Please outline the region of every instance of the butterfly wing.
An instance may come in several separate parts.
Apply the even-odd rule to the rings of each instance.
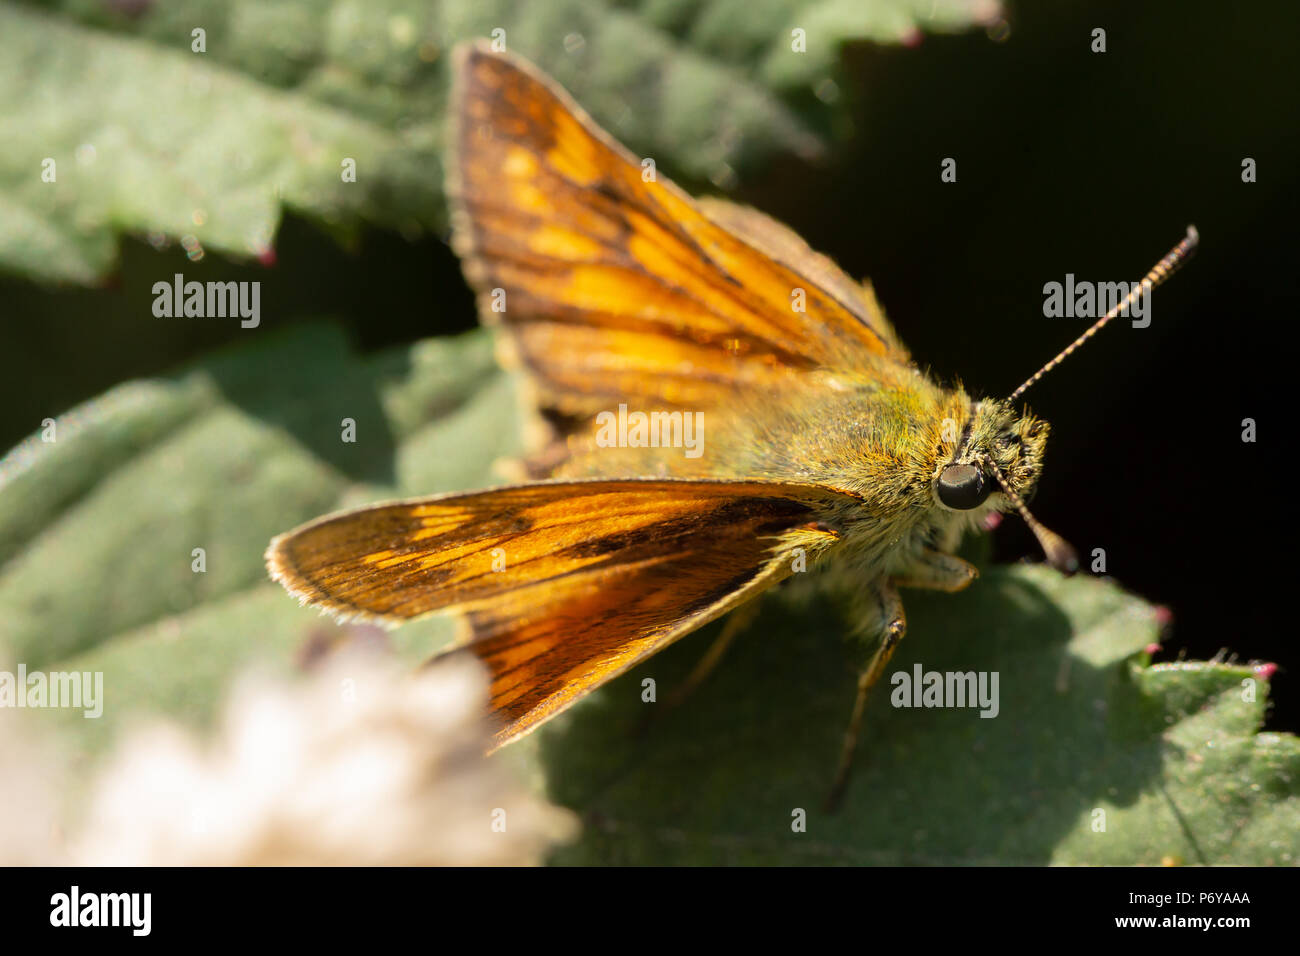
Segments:
[[[480,298],[481,315],[508,328],[512,356],[532,373],[544,405],[582,417],[624,401],[647,407],[705,408],[720,405],[739,387],[776,387],[813,370],[864,372],[881,357],[903,362],[908,358],[880,313],[864,305],[861,287],[770,219],[770,233],[782,232],[781,255],[766,251],[752,224],[747,234],[707,212],[663,176],[644,176],[642,164],[600,129],[564,92],[519,58],[474,45],[457,50],[448,190],[453,206],[453,243]]]
[[[544,483],[380,505],[326,517],[274,539],[266,555],[271,575],[297,597],[339,615],[396,622],[447,609],[461,613],[471,629],[467,648],[489,667],[491,708],[501,721],[498,745],[520,736],[640,660],[790,574],[792,548],[801,547],[811,558],[840,540],[830,518],[857,503],[851,496],[812,486],[760,481],[619,480]]]
[[[886,317],[869,282],[856,283],[827,256],[814,250],[794,230],[756,209],[714,197],[704,197],[694,201],[700,210],[717,224],[741,237],[762,254],[792,270],[809,276],[818,286],[827,290],[834,298],[886,341],[890,357],[901,364],[911,362],[907,351]]]

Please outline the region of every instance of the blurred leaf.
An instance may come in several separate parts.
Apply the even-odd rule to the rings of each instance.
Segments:
[[[287,665],[311,638],[338,633],[339,626],[295,602],[268,580],[261,556],[272,536],[332,509],[386,499],[492,484],[492,462],[517,451],[513,385],[497,368],[484,333],[430,341],[365,359],[354,356],[334,327],[307,326],[214,356],[171,378],[125,384],[59,420],[52,444],[33,436],[0,461],[0,649],[33,670],[50,667],[104,672],[109,704],[101,720],[76,722],[77,729],[98,743],[112,733],[120,716],[133,707],[199,718],[208,717],[226,678],[254,659]],[[416,660],[424,658],[449,633],[443,620],[403,629],[394,640]],[[344,418],[356,421],[356,443],[341,441]],[[192,571],[194,548],[205,549],[206,572]]]
[[[810,4],[778,0],[707,0],[680,3],[577,0],[521,4],[508,0],[329,2],[71,0],[43,4],[50,12],[0,1],[0,92],[8,105],[0,121],[0,268],[47,280],[90,282],[112,269],[119,232],[191,236],[204,246],[234,256],[259,256],[272,244],[283,205],[299,210],[343,238],[369,222],[415,235],[444,227],[440,149],[451,47],[504,28],[508,46],[540,63],[618,137],[690,176],[729,189],[738,171],[777,150],[815,158],[835,125],[844,128],[834,77],[840,45],[848,41],[913,42],[921,29],[954,30],[997,17],[997,0],[843,0]],[[356,160],[357,182],[341,182],[342,159]],[[194,29],[205,30],[206,53],[191,52]],[[42,162],[55,160],[57,181],[42,182]],[[805,30],[806,53],[791,50],[795,29]]]
[[[41,278],[90,282],[113,267],[117,232],[158,232],[238,255],[260,255],[271,247],[283,204],[302,210],[327,227],[342,231],[368,221],[414,233],[441,224],[439,140],[432,119],[401,129],[304,93],[278,89],[189,50],[190,28],[175,32],[168,41],[117,36],[7,4],[0,4],[0,90],[11,105],[0,117],[0,135],[8,145],[0,156],[1,265]],[[340,174],[344,157],[357,161],[357,182],[343,183]],[[55,162],[56,182],[41,181],[44,160]]]

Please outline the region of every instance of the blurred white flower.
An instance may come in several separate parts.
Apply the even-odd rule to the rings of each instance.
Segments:
[[[45,866],[68,863],[60,843],[58,810],[62,795],[63,763],[34,736],[36,721],[18,711],[10,708],[0,708],[0,866]]]
[[[499,762],[482,757],[490,736],[483,714],[486,697],[485,678],[475,660],[447,661],[414,674],[374,654],[352,653],[331,656],[307,678],[294,684],[251,677],[236,684],[209,747],[173,724],[129,734],[97,782],[82,837],[73,848],[75,861],[92,865],[510,865],[539,863],[548,846],[571,837],[577,827],[571,812],[551,806],[519,785]]]

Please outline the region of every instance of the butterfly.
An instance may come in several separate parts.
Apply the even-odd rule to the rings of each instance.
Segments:
[[[1042,472],[1048,425],[1012,404],[1026,388],[1122,310],[1119,305],[1008,399],[979,398],[934,381],[913,362],[867,283],[857,283],[786,227],[756,210],[717,200],[695,200],[610,137],[558,86],[522,58],[473,43],[455,50],[447,189],[452,208],[452,241],[507,365],[522,370],[535,408],[544,411],[554,439],[529,461],[541,479],[503,488],[384,503],[326,516],[273,539],[266,554],[270,575],[298,599],[339,616],[394,624],[439,612],[458,614],[466,633],[452,653],[474,655],[488,668],[496,747],[514,741],[666,646],[812,567],[829,561],[856,599],[856,617],[877,644],[861,678],[831,791],[836,800],[847,781],[867,699],[907,629],[900,588],[960,591],[978,575],[974,567],[953,554],[962,536],[1001,512],[1020,511],[1055,566],[1069,572],[1077,562],[1069,545],[1035,520],[1024,506]],[[1196,245],[1193,231],[1142,280],[1145,290],[1162,281]]]

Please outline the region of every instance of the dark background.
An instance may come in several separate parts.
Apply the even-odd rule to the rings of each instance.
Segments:
[[[853,275],[868,277],[917,361],[981,394],[1006,395],[1085,327],[1081,320],[1043,318],[1043,286],[1047,281],[1137,279],[1195,223],[1202,249],[1172,282],[1155,293],[1152,326],[1138,331],[1119,321],[1027,394],[1027,400],[1053,426],[1046,471],[1032,509],[1085,554],[1100,546],[1117,581],[1174,612],[1161,659],[1212,657],[1221,650],[1279,664],[1270,727],[1300,730],[1300,658],[1290,621],[1295,592],[1286,547],[1292,526],[1283,450],[1289,446],[1296,318],[1298,121],[1297,6],[1289,3],[1130,3],[1010,4],[1010,35],[999,43],[979,31],[956,37],[926,36],[917,50],[859,45],[847,50],[841,84],[855,130],[820,168],[785,159],[743,176],[735,196],[784,220]],[[326,314],[345,323],[358,347],[368,350],[474,325],[473,303],[451,252],[436,237],[412,243],[390,233],[372,233],[350,252],[291,215],[277,238],[274,264],[188,263],[178,246],[159,253],[139,240],[125,239],[120,273],[101,290],[52,290],[0,276],[7,320],[0,327],[0,349],[15,377],[0,381],[0,448],[15,443],[51,417],[127,378],[157,374],[242,334],[236,324],[153,322],[151,282],[182,269],[196,279],[262,279],[265,328]],[[1037,546],[1020,521],[1008,518],[996,535],[999,559],[1038,558]],[[957,159],[957,184],[939,182],[942,158]],[[1092,28],[1107,29],[1107,53],[1089,52]],[[1242,158],[1256,159],[1258,182],[1241,182]],[[1240,441],[1245,417],[1258,422],[1258,443]]]

